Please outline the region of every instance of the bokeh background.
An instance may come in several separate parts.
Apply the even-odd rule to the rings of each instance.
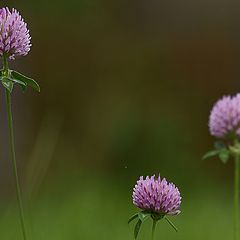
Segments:
[[[231,239],[233,235],[232,188],[233,168],[232,161],[225,165],[215,158],[207,161],[201,161],[202,155],[212,148],[214,139],[208,134],[208,114],[214,102],[224,94],[233,94],[239,91],[240,85],[239,69],[240,41],[240,33],[239,2],[226,0],[189,0],[185,1],[127,0],[116,1],[106,0],[64,0],[18,1],[1,1],[1,6],[15,7],[21,12],[29,26],[33,45],[31,53],[26,57],[18,59],[11,63],[11,67],[37,80],[41,86],[41,94],[34,92],[30,89],[24,95],[17,86],[13,93],[13,106],[18,162],[23,193],[29,239],[36,240],[111,240],[133,239],[133,225],[127,225],[127,219],[138,210],[133,205],[131,200],[132,188],[140,175],[150,175],[159,173],[177,184],[182,194],[182,214],[171,219],[180,228],[177,234],[164,222],[160,222],[157,228],[156,239],[200,240]],[[1,87],[0,147],[0,238],[4,240],[17,240],[21,238],[13,179],[8,151],[7,125],[3,91]],[[150,239],[150,221],[144,225],[138,239]]]

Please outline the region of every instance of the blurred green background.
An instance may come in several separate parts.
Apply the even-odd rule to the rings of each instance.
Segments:
[[[2,1],[0,5],[18,8],[29,26],[33,45],[30,54],[11,63],[11,67],[33,77],[41,84],[41,94],[35,93],[30,89],[24,94],[16,87],[13,93],[13,106],[18,162],[27,220],[29,239],[36,240],[111,240],[133,239],[133,225],[127,226],[127,219],[137,211],[131,200],[132,188],[140,175],[150,175],[160,173],[179,187],[182,194],[182,214],[171,219],[180,228],[177,234],[164,222],[160,222],[157,228],[157,239],[200,240],[233,239],[232,190],[233,167],[231,161],[225,166],[217,159],[206,161],[201,160],[202,155],[211,148],[214,140],[208,133],[208,114],[214,102],[224,94],[233,94],[239,91],[240,86],[239,69],[240,42],[239,26],[239,1],[219,0],[158,1],[128,0],[115,1],[107,0],[70,0],[12,1]],[[3,92],[1,88],[0,141],[0,240],[17,240],[21,238],[13,179],[8,151],[7,127]],[[139,239],[150,239],[150,222],[143,225]]]

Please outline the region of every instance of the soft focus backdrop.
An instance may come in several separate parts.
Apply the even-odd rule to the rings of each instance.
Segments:
[[[10,66],[32,77],[40,83],[42,93],[33,92],[30,88],[24,95],[17,86],[14,90],[13,107],[18,161],[30,240],[122,240],[133,239],[133,225],[127,226],[127,218],[137,211],[131,200],[132,188],[140,175],[160,174],[178,185],[182,194],[182,214],[172,220],[180,228],[177,234],[164,222],[160,222],[157,228],[157,239],[199,240],[232,239],[232,160],[225,166],[217,159],[202,161],[201,156],[211,148],[214,140],[208,133],[208,114],[214,102],[224,94],[234,94],[240,90],[240,81],[239,59],[240,51],[240,33],[239,2],[226,0],[189,0],[185,1],[129,0],[112,1],[108,0],[69,0],[13,1],[1,1],[1,7],[16,7],[24,17],[29,26],[33,45],[31,52],[27,57],[18,59]],[[19,240],[20,232],[13,179],[8,151],[8,145],[3,90],[1,87],[0,98],[0,230],[0,240]],[[143,225],[139,240],[150,239],[150,222]]]

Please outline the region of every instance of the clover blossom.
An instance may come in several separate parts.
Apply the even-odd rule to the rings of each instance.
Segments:
[[[5,56],[10,59],[15,59],[16,56],[23,56],[27,55],[30,50],[31,45],[30,40],[31,38],[26,24],[21,16],[18,11],[13,8],[11,11],[7,7],[5,8],[1,8],[0,11],[0,56]]]
[[[157,179],[155,176],[147,177],[145,179],[141,176],[134,188],[133,195],[133,203],[139,208],[143,210],[147,210],[156,213],[160,213],[170,215],[176,215],[180,213],[180,209],[181,199],[180,193],[177,187],[172,183],[168,183],[164,177],[161,181],[160,175]]]
[[[136,219],[138,219],[137,223],[136,223],[134,231],[134,236],[136,240],[140,229],[143,222],[149,218],[152,218],[153,222],[152,229],[152,240],[154,239],[155,228],[158,221],[164,219],[173,227],[176,232],[178,230],[173,223],[168,219],[167,215],[178,215],[180,212],[181,197],[178,188],[172,183],[168,183],[165,178],[161,179],[160,175],[157,177],[154,175],[150,177],[148,175],[145,180],[143,176],[141,176],[134,187],[132,197],[134,205],[141,209],[141,211],[137,213],[130,218],[128,222],[129,223]]]
[[[211,135],[212,135],[219,138],[224,138],[231,134],[234,136],[240,136],[240,94],[238,94],[234,96],[225,96],[216,102],[210,114],[209,121],[209,127]]]

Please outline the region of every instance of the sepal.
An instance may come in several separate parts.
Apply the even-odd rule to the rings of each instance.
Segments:
[[[138,213],[138,218],[143,222],[149,218],[150,216],[151,218],[151,213],[144,211]]]

